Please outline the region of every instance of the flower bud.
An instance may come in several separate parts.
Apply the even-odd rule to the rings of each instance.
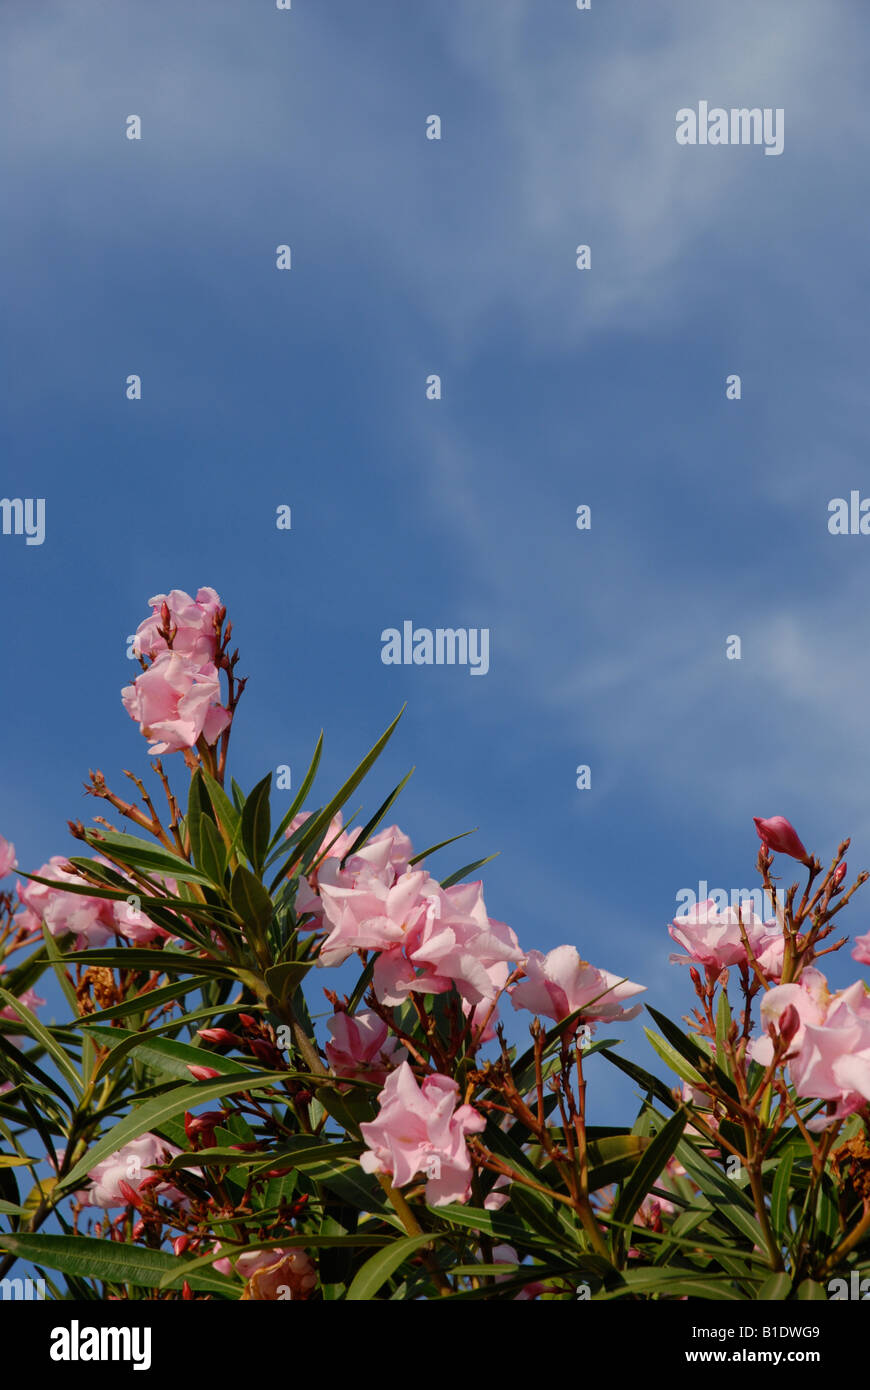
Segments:
[[[177,1256],[183,1253],[188,1247],[190,1243],[190,1237],[185,1234],[176,1237],[173,1241],[173,1253]]]
[[[793,857],[805,864],[810,864],[810,857],[792,825],[785,817],[776,816],[766,819],[755,817],[754,822],[758,834],[767,849]]]
[[[195,1079],[203,1081],[216,1078],[220,1076],[220,1072],[210,1067],[193,1064],[187,1064],[187,1068],[191,1074]]]
[[[800,1026],[800,1016],[794,1004],[790,1003],[783,1011],[779,1019],[779,1026],[780,1034],[784,1042],[788,1044],[793,1040]]]
[[[847,870],[847,862],[843,861],[836,869],[833,876],[833,883],[834,887],[838,887],[844,880]]]
[[[197,1030],[199,1036],[210,1042],[229,1045],[235,1045],[239,1040],[235,1034],[224,1028],[207,1028],[205,1029]]]

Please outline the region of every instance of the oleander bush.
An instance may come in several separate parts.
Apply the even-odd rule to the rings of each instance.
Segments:
[[[837,919],[867,875],[847,886],[846,840],[825,869],[783,817],[756,820],[760,882],[770,918],[750,903],[701,902],[675,918],[669,929],[695,993],[690,1017],[676,1024],[649,1005],[646,1035],[667,1079],[621,1056],[613,1030],[640,1015],[642,986],[586,962],[572,943],[543,954],[523,946],[508,925],[488,917],[476,861],[439,882],[426,865],[451,839],[421,852],[389,818],[403,780],[362,826],[346,829],[341,815],[395,730],[396,720],[332,797],[314,796],[322,739],[290,807],[274,822],[269,773],[246,795],[229,774],[229,743],[243,688],[225,609],[213,589],[157,595],[134,640],[141,672],[121,697],[149,743],[153,784],[130,771],[130,800],[92,771],[86,788],[108,813],[70,827],[83,852],[53,859],[0,895],[0,1274],[35,1268],[55,1299],[404,1300],[824,1299],[862,1296],[870,1269],[870,997],[864,980],[832,992],[818,962],[845,945]],[[634,1081],[640,1109],[630,1126],[599,1126],[587,1104],[585,1070],[593,1053]],[[39,1019],[43,976],[62,989],[67,1021],[49,1026]],[[527,1020],[528,1045],[509,1044],[503,1016]],[[18,868],[12,844],[0,838],[0,880]],[[773,869],[798,863],[801,881],[785,887]],[[855,940],[853,959],[870,965],[870,934]],[[311,1020],[326,994],[332,1013],[322,1031]]]

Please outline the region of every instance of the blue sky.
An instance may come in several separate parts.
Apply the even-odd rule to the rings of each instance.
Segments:
[[[415,763],[396,816],[419,847],[477,825],[478,836],[442,856],[443,871],[499,849],[485,873],[488,909],[538,950],[571,941],[592,962],[649,985],[648,1001],[677,1016],[691,1005],[688,978],[667,960],[676,893],[689,886],[754,887],[755,815],[785,814],[824,859],[851,833],[850,868],[870,867],[867,605],[870,538],[828,534],[828,500],[870,487],[866,457],[868,135],[864,102],[869,20],[861,3],[629,1],[577,11],[571,0],[298,1],[285,13],[266,0],[90,0],[6,1],[0,21],[3,217],[4,425],[0,494],[46,498],[46,543],[0,535],[6,677],[0,687],[0,831],[15,841],[24,868],[71,849],[65,821],[93,813],[80,788],[90,766],[120,787],[123,767],[147,768],[146,748],[118,695],[135,670],[124,649],[155,591],[213,585],[229,607],[249,684],[235,725],[233,773],[244,786],[286,762],[298,779],[324,726],[323,793],[346,775],[405,701],[408,712],[366,792],[368,809]],[[699,102],[784,109],[784,150],[677,146],[674,112]],[[490,671],[382,665],[380,633],[409,619],[422,626],[489,628]],[[598,1117],[626,1119],[625,1094],[604,1075]],[[860,973],[845,951],[829,970],[838,985]],[[652,1063],[638,1022],[627,1026],[630,1053]],[[853,933],[868,931],[869,898],[849,911]],[[741,374],[742,400],[725,401],[725,375]],[[142,375],[142,401],[125,400],[127,374]],[[592,246],[592,270],[575,269],[576,244]],[[292,271],[275,269],[275,247],[292,246]],[[442,375],[443,400],[426,400],[428,374]],[[292,531],[275,529],[277,505],[292,506]],[[725,660],[727,635],[742,637],[742,661]],[[125,139],[127,115],[142,117],[142,141]],[[592,790],[575,789],[577,764],[592,767]],[[442,141],[424,138],[430,113],[442,118]],[[592,530],[575,529],[580,503],[592,506]]]

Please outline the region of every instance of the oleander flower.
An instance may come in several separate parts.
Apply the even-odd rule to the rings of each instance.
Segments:
[[[864,935],[855,938],[854,948],[852,952],[852,957],[856,962],[866,965],[870,965],[870,931]]]
[[[142,734],[152,742],[148,753],[155,755],[178,751],[194,746],[202,734],[208,744],[214,744],[230,722],[230,712],[220,703],[221,695],[219,672],[213,664],[197,666],[175,651],[165,651],[131,685],[122,689],[122,701],[130,716],[139,723]]]
[[[510,990],[514,1009],[523,1008],[559,1021],[582,1007],[583,1012],[577,1022],[628,1020],[640,1013],[640,1004],[626,1010],[621,1007],[621,1001],[645,991],[645,987],[597,968],[582,960],[573,946],[563,945],[545,954],[532,950],[521,960],[526,978]]]
[[[159,633],[162,606],[165,602],[169,610],[170,626],[176,629],[171,650],[197,666],[213,663],[216,655],[216,640],[215,617],[221,608],[221,600],[213,588],[199,588],[195,600],[183,590],[173,590],[168,594],[158,594],[147,601],[153,610],[152,614],[140,624],[134,638],[133,649],[135,654],[155,658],[168,650],[166,640]]]
[[[456,1105],[460,1089],[453,1080],[439,1074],[427,1076],[420,1087],[407,1061],[402,1063],[389,1076],[379,1097],[380,1111],[376,1120],[359,1126],[367,1147],[359,1161],[365,1172],[389,1173],[396,1187],[406,1186],[419,1172],[426,1175],[426,1201],[435,1206],[468,1201],[472,1169],[465,1139],[467,1134],[480,1133],[485,1127],[485,1119],[470,1104]]]
[[[767,978],[778,979],[782,971],[784,941],[781,929],[776,920],[763,921],[756,916],[751,902],[745,901],[739,906],[731,906],[720,912],[712,898],[700,903],[674,918],[668,929],[672,939],[685,948],[687,955],[674,953],[670,957],[671,963],[697,963],[718,972],[727,967],[748,965],[748,958],[741,931],[741,922],[754,956]]]
[[[374,1013],[365,1010],[352,1016],[344,1011],[338,1011],[326,1022],[333,1039],[325,1045],[326,1056],[335,1074],[341,1077],[366,1080],[382,1085],[393,1068],[408,1057],[407,1051],[397,1039],[391,1035],[386,1023]]]
[[[95,1166],[88,1174],[89,1186],[75,1194],[83,1206],[107,1209],[128,1205],[130,1197],[122,1190],[125,1186],[138,1193],[145,1180],[154,1176],[150,1168],[164,1163],[181,1153],[180,1149],[151,1132],[130,1142]],[[185,1200],[182,1192],[170,1183],[162,1182],[155,1185],[154,1190],[157,1195],[172,1203]],[[199,1173],[200,1169],[190,1168],[190,1172]]]
[[[18,862],[16,857],[14,845],[0,835],[0,879],[4,878],[17,868]]]

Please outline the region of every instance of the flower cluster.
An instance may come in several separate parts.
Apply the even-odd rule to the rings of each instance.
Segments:
[[[179,589],[149,599],[153,614],[139,625],[133,644],[134,653],[142,659],[149,658],[151,663],[134,682],[122,690],[122,700],[130,716],[139,723],[142,734],[151,741],[149,752],[157,755],[194,747],[202,737],[207,745],[214,745],[230,723],[233,711],[221,703],[220,667],[220,632],[225,613],[217,593],[211,588],[200,588],[195,599]]]

